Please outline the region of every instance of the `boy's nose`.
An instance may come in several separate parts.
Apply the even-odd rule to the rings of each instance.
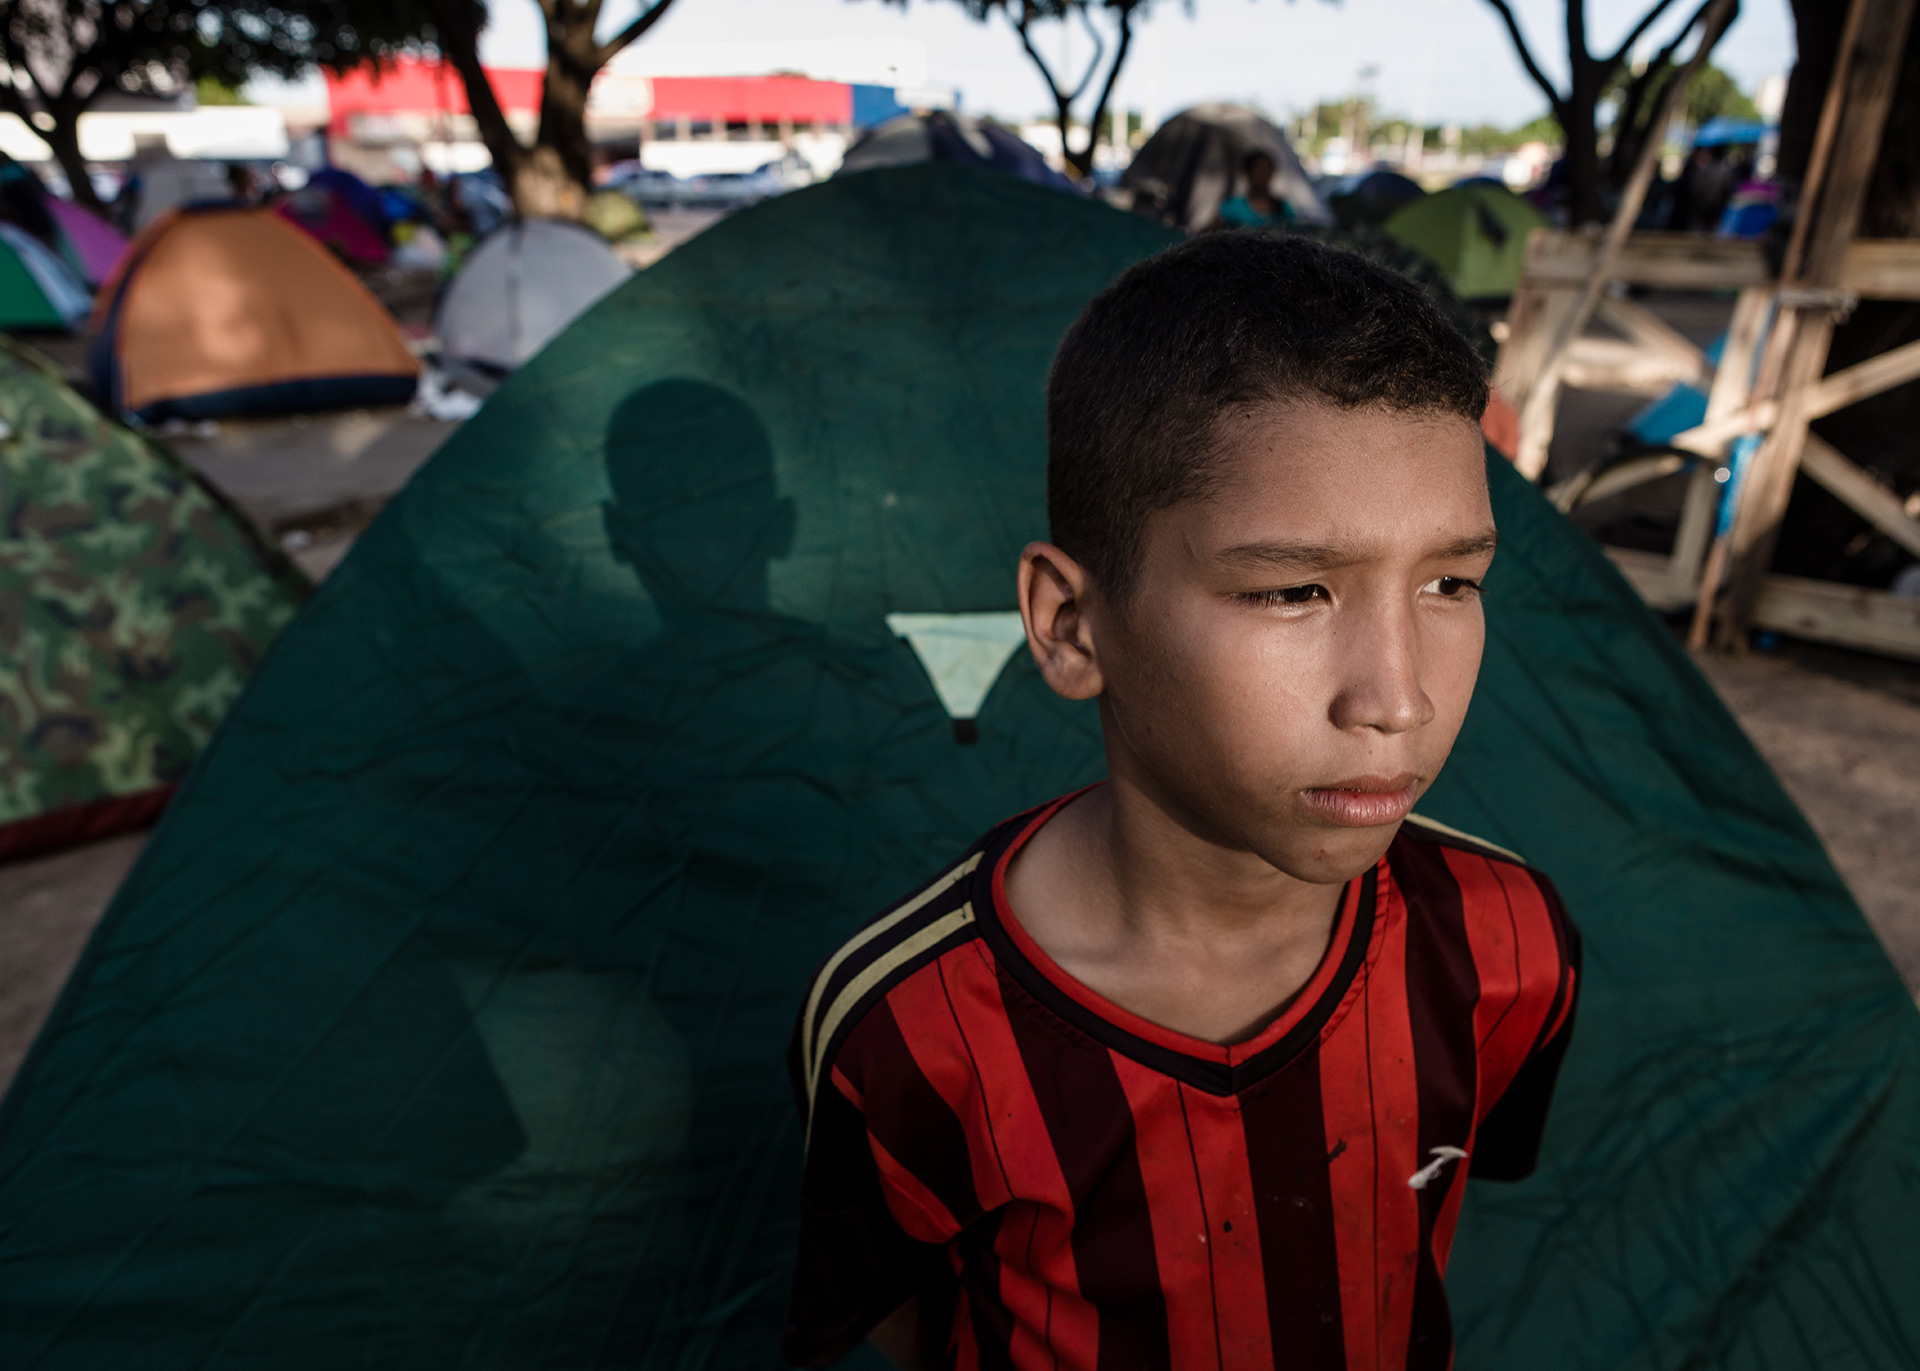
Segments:
[[[1419,728],[1435,718],[1436,708],[1421,684],[1418,632],[1410,614],[1384,614],[1363,625],[1356,624],[1345,636],[1342,684],[1330,706],[1331,721],[1343,731],[1368,729],[1391,735]]]

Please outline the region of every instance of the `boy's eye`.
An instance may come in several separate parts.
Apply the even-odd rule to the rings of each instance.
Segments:
[[[1270,606],[1284,604],[1291,605],[1307,603],[1317,599],[1331,600],[1326,588],[1316,583],[1279,589],[1256,592],[1243,597],[1255,603]]]
[[[1478,592],[1481,586],[1475,581],[1465,578],[1442,576],[1431,581],[1422,587],[1423,592],[1435,593],[1447,598],[1460,598],[1471,592]]]

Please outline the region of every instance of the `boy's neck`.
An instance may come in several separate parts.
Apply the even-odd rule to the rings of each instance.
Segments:
[[[1253,853],[1224,841],[1123,766],[1109,780],[1068,804],[1040,829],[1013,861],[1007,879],[1008,904],[1024,930],[1068,974],[1123,1008],[1160,1025],[1209,1041],[1232,1042],[1255,1036],[1286,1008],[1315,972],[1332,935],[1344,887],[1299,881]]]

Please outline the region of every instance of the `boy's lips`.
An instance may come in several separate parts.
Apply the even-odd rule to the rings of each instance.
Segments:
[[[1344,779],[1328,786],[1304,789],[1299,792],[1303,801],[1323,818],[1339,826],[1376,827],[1399,822],[1410,812],[1419,792],[1419,778],[1411,774],[1387,777],[1365,776]]]

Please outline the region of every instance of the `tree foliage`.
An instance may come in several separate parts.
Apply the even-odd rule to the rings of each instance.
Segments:
[[[257,70],[289,75],[319,65],[342,69],[385,51],[407,37],[404,7],[346,0],[284,6],[226,3],[222,0],[0,0],[0,57],[7,69],[0,83],[0,108],[30,123],[48,143],[80,202],[99,208],[79,150],[78,119],[107,91],[171,97],[206,77],[232,88]]]

